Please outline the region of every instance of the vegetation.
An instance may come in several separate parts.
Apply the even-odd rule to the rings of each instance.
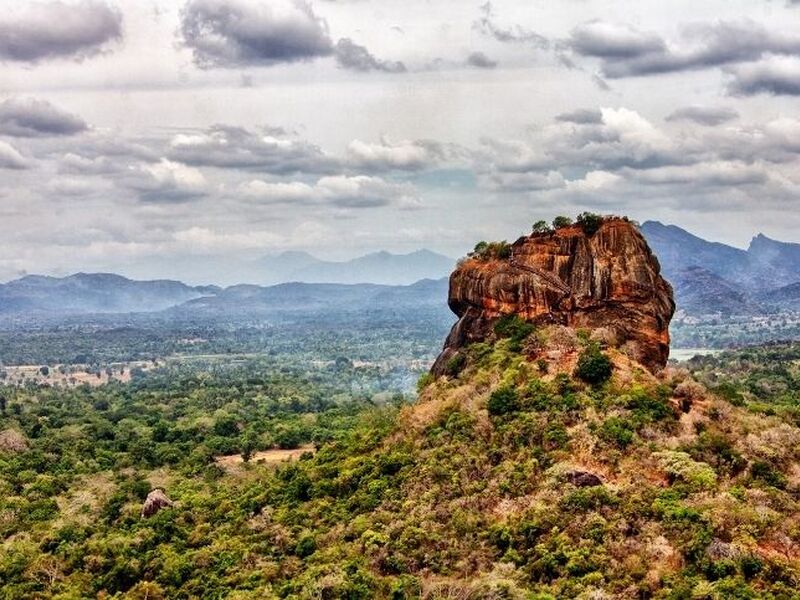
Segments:
[[[539,234],[552,233],[553,230],[551,226],[547,224],[546,220],[539,220],[533,224],[532,229],[532,233]]]
[[[577,216],[576,222],[588,236],[594,235],[603,223],[604,218],[600,215],[588,212],[583,212]]]
[[[573,222],[571,218],[566,216],[558,216],[553,219],[552,224],[553,229],[559,229],[571,226]]]
[[[511,257],[511,246],[506,240],[496,242],[488,242],[482,241],[478,243],[470,254],[471,257],[486,261],[491,260],[505,260]]]
[[[535,326],[514,314],[510,314],[502,317],[497,321],[494,327],[494,331],[497,336],[501,338],[509,338],[509,349],[516,352],[521,351],[523,342],[535,331]]]
[[[794,598],[800,581],[797,484],[793,474],[800,459],[800,433],[796,396],[798,347],[788,346],[755,349],[692,361],[691,369],[715,390],[709,393],[683,370],[669,369],[662,378],[616,369],[600,388],[569,377],[554,358],[531,358],[511,342],[548,339],[549,329],[527,331],[526,322],[509,318],[498,325],[496,344],[475,344],[464,351],[458,379],[421,380],[422,397],[418,407],[402,407],[401,396],[378,392],[382,384],[344,360],[319,368],[288,366],[281,358],[237,364],[215,362],[202,369],[169,366],[142,374],[131,383],[61,389],[33,386],[2,389],[6,404],[0,427],[23,435],[29,449],[0,452],[0,589],[3,597],[238,598],[650,597],[655,598]],[[259,451],[310,443],[318,450],[290,463],[260,464]],[[176,502],[147,520],[138,517],[143,497],[158,485]],[[214,456],[251,453],[251,461],[231,468]],[[571,474],[589,470],[597,479],[581,485]],[[581,355],[600,352],[590,343]]]
[[[599,385],[604,383],[612,376],[613,365],[610,359],[601,351],[599,346],[595,343],[590,343],[583,351],[579,357],[575,371],[575,375],[585,382],[595,385]]]

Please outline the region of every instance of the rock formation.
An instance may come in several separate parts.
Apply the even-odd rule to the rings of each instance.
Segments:
[[[592,330],[602,329],[635,360],[653,370],[664,367],[669,355],[669,324],[675,309],[671,285],[660,275],[660,265],[635,224],[624,218],[604,218],[595,232],[587,233],[579,224],[520,238],[501,254],[490,256],[471,256],[460,263],[450,277],[449,306],[458,317],[432,370],[435,375],[443,374],[450,359],[465,345],[491,338],[495,321],[503,315],[514,314],[533,323],[552,323]]]
[[[148,518],[154,515],[164,508],[171,507],[175,504],[170,500],[162,489],[156,488],[150,492],[146,498],[141,511],[141,518]]]

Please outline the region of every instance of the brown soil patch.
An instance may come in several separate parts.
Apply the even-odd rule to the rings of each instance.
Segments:
[[[315,453],[316,450],[313,444],[307,444],[295,449],[274,449],[256,452],[250,458],[249,463],[271,465],[278,464],[283,462],[297,460],[306,452]],[[215,462],[225,470],[231,472],[239,471],[244,463],[243,456],[240,454],[229,455],[216,457]]]

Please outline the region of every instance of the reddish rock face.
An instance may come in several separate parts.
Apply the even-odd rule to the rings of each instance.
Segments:
[[[660,275],[660,266],[637,227],[626,219],[608,218],[591,237],[578,226],[562,228],[552,233],[536,234],[518,239],[512,246],[511,258],[485,260],[470,258],[462,262],[450,276],[449,307],[459,316],[432,371],[437,375],[442,374],[449,359],[464,345],[491,337],[496,319],[507,314],[514,314],[535,323],[557,323],[575,328],[610,330],[618,345],[624,348],[634,359],[653,370],[664,367],[669,355],[669,324],[675,309],[671,285]]]

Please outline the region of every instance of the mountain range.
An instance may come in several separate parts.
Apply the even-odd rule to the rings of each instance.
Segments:
[[[35,275],[31,275],[0,285],[0,313],[55,313],[62,314],[152,312],[166,309],[205,295],[215,294],[221,290],[214,286],[202,286],[192,287],[178,281],[165,280],[145,281],[134,281],[116,274],[96,273],[78,273],[63,278]]]
[[[279,312],[284,315],[317,312],[332,308],[347,312],[371,310],[382,302],[395,302],[429,308],[440,307],[443,314],[448,314],[445,302],[447,284],[446,277],[453,269],[455,260],[428,250],[420,250],[409,254],[373,253],[345,262],[324,261],[304,252],[287,252],[253,261],[253,275],[267,285],[191,286],[175,280],[136,281],[119,275],[78,273],[63,278],[31,275],[0,285],[0,316],[62,315],[170,311],[176,315],[212,316],[219,318],[227,314],[271,315]],[[800,244],[776,241],[759,233],[746,250],[706,240],[676,226],[648,220],[641,225],[641,231],[658,258],[664,275],[673,285],[679,309],[688,315],[754,316],[795,309],[800,301]]]
[[[264,285],[291,282],[352,284],[369,283],[388,285],[409,285],[424,279],[438,279],[448,276],[455,264],[455,260],[429,250],[423,249],[407,254],[394,254],[384,251],[374,252],[351,260],[340,262],[321,260],[305,252],[291,251],[272,256],[265,256],[249,266],[256,269],[250,279]]]
[[[688,314],[752,315],[773,312],[777,310],[794,310],[800,297],[800,244],[778,241],[761,234],[755,236],[746,250],[705,240],[674,225],[666,225],[656,221],[647,221],[641,225],[641,230],[660,262],[664,276],[674,285],[678,307]]]

